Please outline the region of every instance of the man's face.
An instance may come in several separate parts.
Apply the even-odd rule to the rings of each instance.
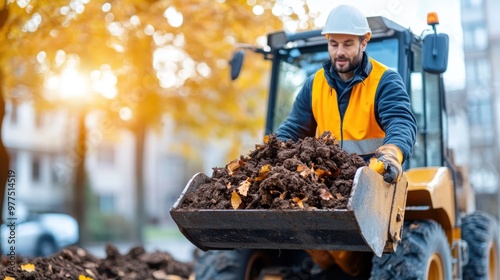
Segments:
[[[348,78],[352,77],[354,69],[358,66],[362,58],[363,52],[366,48],[367,43],[366,39],[361,41],[359,36],[354,35],[336,34],[328,34],[328,49],[332,64],[334,68],[339,74],[343,78],[344,78],[342,74],[346,74]]]

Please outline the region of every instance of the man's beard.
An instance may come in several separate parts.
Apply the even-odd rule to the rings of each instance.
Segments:
[[[361,48],[358,49],[358,54],[350,60],[348,59],[344,56],[338,57],[333,59],[332,63],[335,70],[339,73],[348,73],[355,70],[358,65],[359,65],[361,58],[360,51],[361,53]],[[343,66],[337,66],[337,62],[338,60],[342,60],[347,61],[347,64]]]

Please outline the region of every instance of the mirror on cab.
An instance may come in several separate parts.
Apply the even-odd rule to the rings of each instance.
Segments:
[[[230,61],[229,60],[230,68],[231,78],[233,81],[237,79],[240,73],[242,66],[244,58],[244,50],[239,50],[234,52],[232,57]]]
[[[437,34],[436,30],[436,26],[439,22],[438,17],[436,13],[430,12],[427,17],[427,23],[432,26],[434,32],[425,36],[423,40],[423,47],[422,52],[423,62],[423,70],[427,72],[436,74],[440,74],[444,73],[447,69],[448,62],[449,44],[449,38],[447,34]]]

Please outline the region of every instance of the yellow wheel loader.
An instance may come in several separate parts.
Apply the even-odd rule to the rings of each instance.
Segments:
[[[447,121],[444,86],[442,75],[446,70],[448,57],[448,35],[436,33],[436,22],[429,23],[433,28],[423,36],[418,36],[396,23],[383,17],[368,17],[373,34],[366,51],[372,57],[400,73],[412,100],[412,109],[418,123],[417,139],[413,155],[403,166],[404,174],[398,184],[386,184],[379,174],[366,167],[358,169],[354,179],[351,195],[346,209],[288,210],[193,210],[178,208],[187,193],[191,192],[210,178],[201,172],[192,178],[170,212],[182,233],[201,250],[195,264],[195,279],[236,280],[267,279],[498,279],[498,224],[490,214],[475,211],[473,191],[468,181],[466,169],[455,165],[451,151],[447,145]],[[266,129],[266,134],[272,133],[288,114],[297,93],[304,81],[328,60],[327,41],[318,29],[298,33],[280,32],[268,34],[266,48],[244,47],[235,52],[231,61],[231,77],[236,80],[241,68],[245,49],[260,53],[272,63]]]

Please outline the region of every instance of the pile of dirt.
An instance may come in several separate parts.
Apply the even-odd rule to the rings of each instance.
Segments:
[[[143,247],[137,247],[133,248],[126,254],[122,255],[117,248],[111,245],[107,245],[106,250],[106,257],[102,259],[96,257],[79,247],[74,246],[67,248],[52,256],[43,258],[23,259],[18,258],[15,265],[9,260],[8,256],[2,256],[0,266],[0,279],[8,280],[33,279],[74,279],[83,280],[112,279],[135,280],[157,279],[160,280],[178,280],[189,279],[190,275],[193,271],[192,264],[176,261],[170,254],[158,251],[150,253],[145,251]]]
[[[333,208],[338,209],[345,208],[350,195],[354,176],[358,168],[366,165],[365,161],[359,156],[342,150],[330,133],[326,132],[320,138],[308,137],[295,142],[279,140],[275,135],[267,135],[263,145],[256,145],[256,149],[251,151],[248,156],[243,156],[227,164],[225,168],[215,167],[209,182],[201,185],[196,191],[186,194],[182,204],[177,207],[183,209],[317,209]]]

